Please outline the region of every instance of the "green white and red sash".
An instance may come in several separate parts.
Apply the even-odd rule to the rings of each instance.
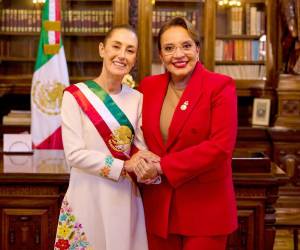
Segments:
[[[133,140],[134,134],[134,129],[131,123],[125,114],[118,106],[113,100],[109,94],[101,88],[98,84],[93,81],[89,80],[84,83],[78,83],[78,84],[69,86],[65,91],[70,92],[75,98],[77,102],[83,111],[89,118],[97,130],[107,146],[113,156],[116,158],[124,160],[128,159],[130,152],[125,152],[119,151],[114,148],[111,143],[113,132],[121,126],[127,126],[131,131]]]

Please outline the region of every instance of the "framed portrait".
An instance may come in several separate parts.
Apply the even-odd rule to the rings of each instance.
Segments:
[[[255,125],[261,125],[268,126],[269,124],[270,115],[271,101],[270,99],[258,98],[254,98],[253,107],[252,120],[252,124]]]

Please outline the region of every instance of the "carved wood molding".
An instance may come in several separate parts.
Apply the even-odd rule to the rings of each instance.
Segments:
[[[138,18],[138,33],[139,45],[138,64],[140,65],[138,73],[138,77],[137,81],[139,81],[145,77],[145,76],[149,76],[151,74],[152,56],[152,42],[149,40],[152,39],[152,6],[151,1],[147,0],[139,0],[138,3],[138,16],[141,18]]]
[[[300,77],[295,75],[281,75],[279,81],[277,90],[278,98],[278,113],[277,118],[275,124],[277,126],[287,126],[296,128],[300,128],[300,118],[299,120],[300,112],[300,92],[299,81]]]
[[[20,196],[31,195],[38,196],[53,195],[57,196],[59,193],[59,187],[57,186],[27,186],[23,185],[25,186],[0,186],[0,196]]]
[[[263,188],[259,189],[253,188],[254,189],[247,188],[243,188],[237,187],[235,191],[237,199],[241,199],[245,198],[246,199],[250,198],[257,199],[266,199],[266,190]]]

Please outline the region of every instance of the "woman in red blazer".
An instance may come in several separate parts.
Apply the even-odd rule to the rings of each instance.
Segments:
[[[237,109],[235,85],[230,77],[208,71],[199,63],[199,40],[190,23],[183,18],[176,17],[164,25],[159,32],[158,43],[160,57],[168,73],[147,77],[141,81],[140,90],[144,94],[143,107],[143,123],[142,127],[145,139],[150,151],[161,157],[159,169],[163,180],[159,185],[143,185],[143,197],[150,250],[225,250],[227,235],[237,228],[237,214],[235,198],[232,180],[231,159],[235,143],[237,127]],[[140,178],[143,178],[142,164],[138,164],[140,171]]]

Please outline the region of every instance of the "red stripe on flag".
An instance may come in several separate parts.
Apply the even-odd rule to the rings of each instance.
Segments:
[[[36,149],[63,149],[62,136],[61,131],[61,127],[59,127],[48,137],[41,143],[38,145],[33,145],[33,148]]]
[[[60,4],[60,0],[55,0],[55,20],[57,21],[61,21],[61,17]],[[62,31],[56,31],[55,34],[55,43],[58,44],[60,43],[60,32]]]
[[[75,98],[81,108],[84,112],[89,118],[90,119],[97,130],[106,144],[112,155],[117,158],[123,160],[127,160],[128,158],[124,153],[113,150],[110,145],[109,142],[110,141],[112,132],[105,122],[96,110],[85,96],[76,85],[72,85],[65,89],[65,91],[69,91]]]

